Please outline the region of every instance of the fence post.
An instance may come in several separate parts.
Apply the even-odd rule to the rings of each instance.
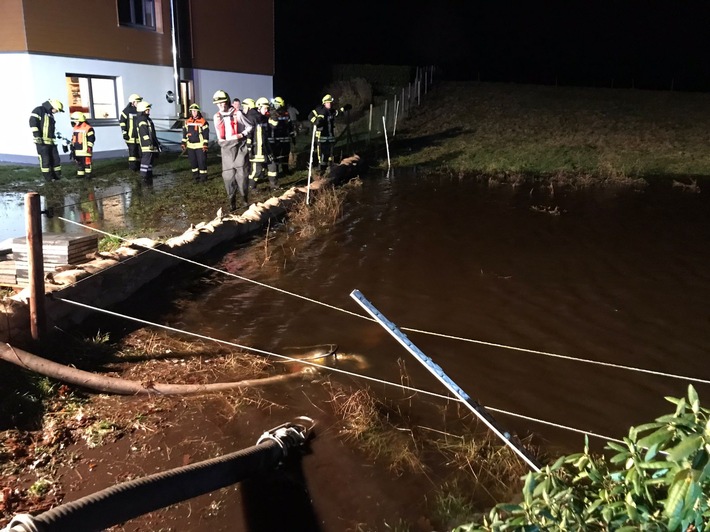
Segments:
[[[369,110],[368,132],[368,144],[369,144],[371,140],[372,130],[372,125],[373,109],[373,105],[371,102]]]
[[[26,193],[26,240],[28,255],[28,268],[30,299],[30,327],[33,340],[38,341],[43,340],[46,333],[46,316],[44,304],[44,281],[43,246],[42,239],[40,197],[37,192]]]

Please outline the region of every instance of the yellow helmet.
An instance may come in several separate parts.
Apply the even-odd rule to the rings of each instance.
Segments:
[[[201,109],[199,105],[195,103],[194,103],[190,105],[189,108],[190,111],[194,110],[201,111]]]
[[[273,98],[271,102],[274,108],[275,109],[279,109],[285,105],[283,98],[277,96]]]
[[[139,95],[135,93],[133,93],[128,97],[128,101],[131,102],[137,102],[142,101],[143,98]]]
[[[256,105],[255,101],[251,98],[244,98],[242,101],[242,103],[243,107],[254,108],[256,107]]]
[[[230,98],[227,92],[223,90],[219,90],[214,93],[213,98],[213,103],[216,104],[230,101]]]
[[[76,122],[84,122],[86,121],[86,117],[84,113],[79,111],[74,111],[76,112],[72,112],[70,116],[70,120]]]
[[[265,106],[269,106],[269,100],[265,97],[260,97],[256,102],[256,106],[259,107]]]
[[[333,102],[334,102],[334,99],[332,95],[328,94],[326,94],[322,99],[322,103]]]
[[[152,106],[153,105],[148,102],[142,100],[136,104],[136,110],[140,113],[144,112],[152,107]]]
[[[62,102],[56,99],[49,99],[48,101],[52,107],[52,108],[57,110],[59,112],[64,112],[63,106]]]

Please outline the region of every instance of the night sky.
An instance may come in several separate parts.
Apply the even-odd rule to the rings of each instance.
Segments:
[[[710,91],[710,1],[554,1],[441,0],[397,1],[275,0],[276,56],[275,91],[297,100],[312,92],[315,99],[329,78],[331,63],[347,63],[436,65],[442,78],[451,79],[610,87],[631,87],[648,89]]]

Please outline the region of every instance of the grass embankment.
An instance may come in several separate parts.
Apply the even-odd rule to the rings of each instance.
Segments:
[[[656,176],[693,177],[710,175],[710,133],[707,126],[710,121],[710,98],[709,94],[613,89],[580,88],[469,82],[463,83],[442,82],[435,85],[397,132],[394,165],[401,166],[418,165],[465,174],[547,176],[562,175],[617,179]]]

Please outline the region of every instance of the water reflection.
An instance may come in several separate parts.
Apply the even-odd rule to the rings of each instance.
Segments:
[[[40,204],[43,212],[42,221],[42,232],[77,234],[85,234],[92,231],[77,224],[85,225],[99,229],[125,227],[127,223],[127,214],[136,195],[132,184],[124,184],[103,188],[96,187],[90,182],[82,182],[80,186],[69,191],[50,183],[43,187],[40,198]],[[25,193],[0,193],[0,241],[25,235]],[[68,223],[59,218],[65,218],[78,224]]]

